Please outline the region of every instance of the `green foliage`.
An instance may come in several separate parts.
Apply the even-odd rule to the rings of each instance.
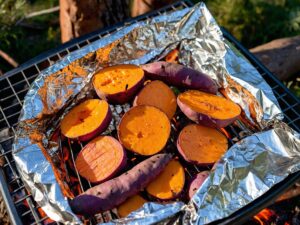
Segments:
[[[298,35],[300,34],[300,5],[299,0],[205,0],[206,4],[219,24],[227,29],[248,48],[253,47],[277,38]]]
[[[284,83],[296,96],[300,98],[300,77],[297,78],[290,81],[284,82]]]
[[[58,0],[33,0],[29,1],[21,0],[0,0],[0,49],[6,52],[18,62],[21,63],[25,62],[43,52],[59,45],[60,43],[59,12],[39,16],[29,19],[23,20],[26,14],[33,12],[53,7],[59,5]],[[7,62],[0,58],[0,67],[3,72],[7,71],[13,68]]]
[[[0,19],[1,29],[7,28],[8,27],[12,25],[25,14],[22,8],[24,6],[25,2],[25,0],[0,0]]]
[[[19,32],[15,33],[11,32],[15,23],[21,18],[24,16],[24,11],[21,7],[25,4],[25,0],[0,0],[0,36],[1,48],[3,44],[4,45],[9,45],[11,40],[12,39],[16,39],[17,36]]]

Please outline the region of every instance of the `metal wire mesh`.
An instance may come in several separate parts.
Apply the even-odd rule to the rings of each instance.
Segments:
[[[39,207],[32,198],[31,194],[26,191],[25,187],[16,170],[15,163],[11,153],[14,134],[25,95],[29,89],[30,85],[41,71],[71,52],[81,48],[119,29],[124,25],[133,23],[137,21],[144,20],[157,15],[170,11],[181,9],[190,6],[190,1],[181,1],[155,12],[129,20],[104,30],[95,32],[91,34],[75,40],[35,59],[30,61],[19,68],[8,73],[0,78],[0,90],[1,94],[0,107],[0,157],[4,158],[4,162],[2,169],[5,175],[6,181],[1,187],[6,197],[6,202],[11,210],[10,217],[19,217],[20,219],[13,220],[14,223],[27,224],[35,225],[36,224],[49,224],[48,217],[44,215],[40,212]],[[300,101],[295,97],[267,70],[242,46],[223,29],[224,36],[238,48],[251,62],[257,69],[272,88],[276,96],[285,115],[285,121],[296,131],[300,132]],[[240,139],[240,130],[235,126],[229,126],[227,130],[232,136],[234,141]],[[110,216],[104,215],[103,221]]]

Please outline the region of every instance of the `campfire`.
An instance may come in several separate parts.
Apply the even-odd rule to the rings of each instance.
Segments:
[[[256,215],[243,225],[296,225],[300,224],[300,183],[298,182],[290,189],[281,195],[273,204],[262,210]]]
[[[91,187],[91,184],[86,180],[78,175],[78,171],[74,162],[79,151],[84,147],[83,143],[76,140],[71,140],[64,138],[59,134],[56,142],[60,144],[58,151],[52,153],[57,155],[60,160],[54,162],[57,169],[62,172],[60,182],[64,183],[69,187],[71,195],[76,196]],[[13,198],[13,202],[17,209],[18,214],[14,215],[14,217],[19,215],[24,224],[56,224],[47,217],[45,213],[34,200],[36,197],[34,192],[30,193],[26,191],[20,176],[14,173],[14,177],[8,180],[9,189],[10,194]],[[261,211],[245,224],[299,224],[299,197],[299,193],[295,195],[279,199],[276,203]],[[257,62],[252,62],[251,58],[239,46],[239,49],[252,63],[257,69],[260,74],[264,74],[264,78],[268,81],[281,105],[281,98],[284,102],[287,98],[287,106],[283,104],[282,108],[292,109],[295,105],[290,102],[290,94],[283,89],[274,81],[270,82],[267,80],[273,78],[263,70]],[[220,130],[228,139],[229,147],[250,134],[254,129],[245,134],[245,129],[242,124],[243,121],[237,121],[236,123]],[[81,218],[89,224],[95,224],[98,222],[106,222],[111,220],[117,218],[116,214],[113,209],[109,211],[95,215],[91,218]],[[203,168],[196,166],[190,166],[183,163],[187,175],[191,177],[203,170],[211,169],[211,166],[206,166]],[[11,169],[8,173],[6,170],[6,175],[16,170],[14,166],[17,160],[10,159],[11,153],[8,152],[9,160],[6,167]],[[177,118],[172,124],[172,128],[178,131],[182,129],[182,123]],[[130,167],[135,165],[140,161],[139,157],[133,157],[133,155],[129,155]],[[287,118],[288,124],[292,126],[296,119]],[[225,38],[229,40],[231,43],[236,44],[232,39],[225,34]],[[238,94],[246,94],[243,92],[238,92]],[[165,150],[168,152],[168,145]],[[26,70],[25,76],[28,76]],[[252,113],[252,107],[249,112]],[[186,204],[188,202],[183,199]]]

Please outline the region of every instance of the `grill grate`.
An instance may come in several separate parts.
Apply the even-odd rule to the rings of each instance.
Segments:
[[[13,224],[49,224],[49,218],[40,212],[40,208],[34,201],[31,195],[26,190],[22,181],[17,173],[14,160],[11,153],[14,134],[20,112],[24,98],[31,84],[41,71],[71,52],[76,50],[116,31],[125,25],[130,24],[172,11],[191,6],[190,1],[186,0],[175,3],[160,10],[125,21],[103,30],[97,31],[79,38],[73,40],[41,55],[31,60],[17,68],[7,73],[0,78],[0,88],[1,92],[0,109],[0,155],[4,160],[4,164],[0,173],[0,187],[10,215]],[[250,53],[225,30],[222,30],[225,38],[237,47],[257,69],[272,88],[285,115],[285,122],[289,124],[296,131],[300,132],[300,101],[290,93],[288,89],[278,80]],[[235,126],[231,126],[227,129],[236,139],[240,139],[239,132]],[[288,188],[288,182],[285,182],[285,188]],[[296,173],[299,179],[300,173]],[[294,181],[291,179],[290,183]]]

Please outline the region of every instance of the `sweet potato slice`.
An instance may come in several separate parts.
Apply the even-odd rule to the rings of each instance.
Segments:
[[[104,181],[112,177],[125,166],[126,162],[126,154],[122,146],[115,138],[108,136],[99,136],[91,141],[81,150],[76,159],[75,163],[78,171],[80,175],[89,181],[93,183],[99,183]]]
[[[150,106],[146,106],[143,105],[134,107],[124,114],[123,118],[122,118],[118,128],[118,136],[120,141],[126,149],[132,151],[141,155],[152,155],[162,150],[166,144],[169,137],[171,128],[169,119],[162,111],[157,108]]]
[[[127,199],[132,196],[136,194],[143,189],[162,172],[165,167],[172,158],[171,154],[157,154],[145,160],[134,167],[132,169],[116,178],[107,181],[103,183],[93,187],[71,200],[70,203],[71,208],[74,213],[82,215],[92,215],[108,210],[110,210],[117,206],[121,204]]]
[[[143,65],[141,66],[145,72],[145,76],[153,80],[161,80],[170,85],[171,85],[193,89],[201,90],[206,92],[215,94],[217,91],[217,86],[213,80],[207,75],[201,72],[184,66],[179,64],[160,61],[161,62],[156,62]]]
[[[148,202],[147,201],[139,195],[135,195],[131,197],[127,199],[127,200],[117,207],[118,214],[121,218],[125,217],[131,213],[132,212],[142,207],[144,203]]]
[[[147,84],[140,92],[135,99],[134,104],[135,105],[146,105],[153,106],[158,108],[162,111],[170,118],[171,120],[174,115],[176,111],[177,105],[176,101],[176,97],[173,91],[165,84],[161,81],[156,80],[158,81],[153,81]]]
[[[107,102],[103,100],[95,99],[89,99],[76,106],[65,116],[61,122],[61,131],[64,136],[73,139],[77,139],[81,141],[87,141],[93,138],[101,133],[106,130],[112,118],[111,110]]]
[[[199,173],[194,177],[193,178],[190,183],[188,190],[188,196],[190,200],[201,186],[208,176],[209,176],[210,172],[208,171],[203,171]]]
[[[203,165],[210,165],[217,161],[220,157],[224,154],[228,147],[228,142],[226,137],[216,129],[195,124],[190,124],[192,125],[188,125],[182,129],[177,140],[177,148],[179,152],[186,161],[194,164]]]
[[[158,199],[164,200],[168,200],[176,198],[182,191],[184,187],[185,181],[185,176],[184,169],[180,163],[177,160],[173,159],[174,160],[170,161],[161,174],[153,181],[147,186],[146,191],[152,196]]]
[[[194,90],[190,90],[180,94],[177,98],[177,103],[183,113],[190,119],[196,122],[207,126],[220,128],[224,127],[228,125],[237,119],[241,112],[241,108],[238,105],[231,101],[219,96],[210,94],[203,92]]]
[[[116,65],[103,69],[93,76],[93,85],[96,92],[101,99],[107,99],[111,103],[123,104],[123,103],[127,102],[136,95],[136,94],[143,85],[144,79],[144,72],[139,66],[133,65]]]

